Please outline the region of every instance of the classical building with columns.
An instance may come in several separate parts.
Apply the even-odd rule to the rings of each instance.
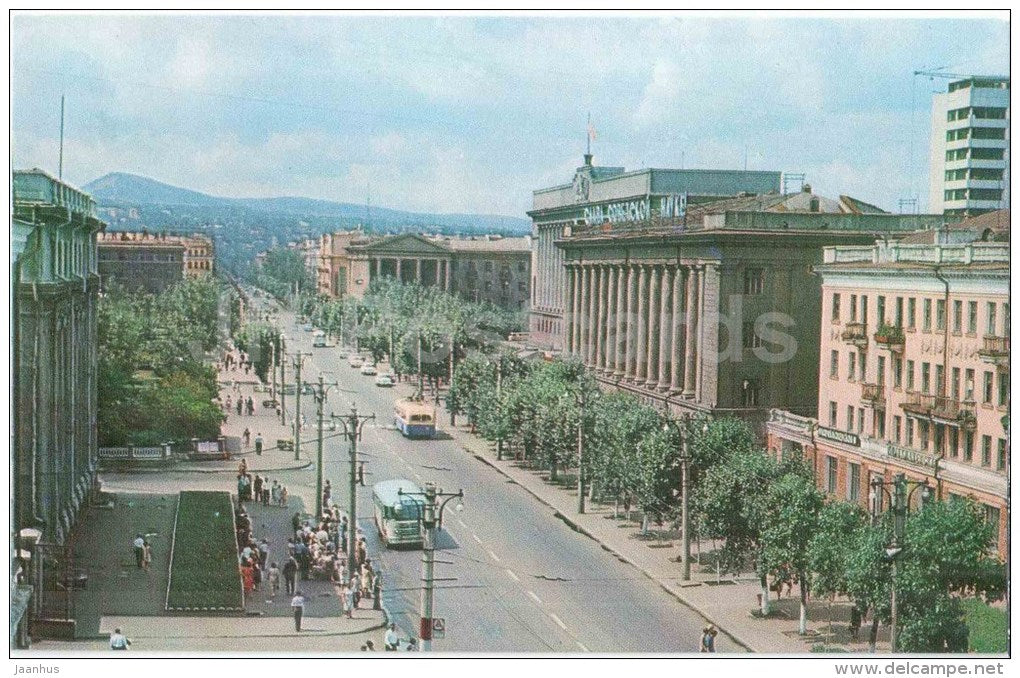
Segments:
[[[688,206],[682,216],[570,226],[554,244],[562,253],[565,282],[562,344],[566,353],[579,356],[605,385],[635,393],[653,405],[678,412],[741,416],[762,425],[770,406],[805,414],[815,411],[818,391],[820,284],[811,267],[820,263],[825,245],[871,243],[877,237],[908,233],[941,224],[941,215],[893,215],[848,197],[832,200],[812,194],[808,185],[801,193],[746,196]]]
[[[410,234],[376,237],[366,236],[359,232],[342,232],[322,236],[319,272],[319,293],[337,297],[349,294],[361,299],[374,279],[389,277],[405,282],[437,287],[472,301],[487,301],[508,309],[523,309],[529,299],[531,248],[530,238],[511,238],[492,235],[462,238]]]
[[[527,213],[533,219],[532,278],[532,294],[529,324],[532,344],[546,349],[563,350],[566,277],[562,250],[555,243],[573,228],[592,224],[638,222],[652,219],[682,216],[687,206],[744,193],[779,192],[782,176],[780,172],[762,171],[647,169],[627,172],[623,167],[593,166],[591,154],[586,154],[571,183],[537,190],[533,192],[533,209]]]

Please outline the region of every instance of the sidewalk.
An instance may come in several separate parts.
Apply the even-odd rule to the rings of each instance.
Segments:
[[[589,502],[583,515],[577,514],[577,486],[549,482],[547,472],[530,469],[512,459],[496,460],[495,445],[470,433],[468,426],[449,427],[443,427],[464,450],[525,489],[541,502],[556,511],[557,516],[577,531],[598,542],[602,547],[636,568],[750,651],[762,653],[809,653],[814,645],[822,642],[848,652],[868,652],[867,625],[861,631],[861,641],[851,643],[848,630],[849,606],[845,601],[835,603],[831,609],[825,601],[811,600],[808,607],[808,634],[802,638],[798,633],[799,592],[797,588],[780,600],[771,599],[771,616],[764,620],[751,615],[758,609],[757,600],[760,588],[752,572],[735,579],[729,575],[717,576],[709,554],[713,547],[710,542],[692,543],[691,582],[682,582],[679,560],[681,543],[678,533],[650,530],[648,535],[641,535],[640,522],[613,516],[613,507]],[[878,652],[888,652],[888,630],[882,626],[879,635]],[[828,636],[830,612],[832,616],[832,637]],[[703,556],[706,562],[698,564]]]

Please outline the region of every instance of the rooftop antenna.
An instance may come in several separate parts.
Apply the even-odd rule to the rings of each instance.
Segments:
[[[61,97],[60,116],[59,152],[58,169],[58,179],[62,180],[63,154],[64,132],[65,102],[65,97],[62,93]]]
[[[591,115],[589,111],[587,120],[586,137],[586,144],[585,165],[592,165],[591,143],[596,137],[596,131],[591,122]]]

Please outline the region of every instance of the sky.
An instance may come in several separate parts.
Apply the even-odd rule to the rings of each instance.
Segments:
[[[587,115],[592,115],[594,164],[643,168],[750,169],[805,173],[815,192],[832,197],[845,193],[896,212],[900,198],[917,197],[922,211],[927,203],[931,93],[945,90],[948,79],[913,75],[913,71],[943,67],[948,73],[1009,74],[1009,25],[1001,15],[705,15],[441,16],[16,14],[12,21],[12,166],[58,170],[61,93],[66,96],[64,178],[80,186],[108,172],[132,172],[183,187],[229,197],[302,196],[419,211],[491,213],[524,217],[534,189],[570,182],[584,152]]]

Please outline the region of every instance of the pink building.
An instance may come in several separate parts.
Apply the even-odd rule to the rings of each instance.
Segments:
[[[1006,548],[1009,376],[1009,242],[978,242],[962,244],[879,243],[872,247],[825,247],[823,264],[814,268],[822,278],[822,330],[820,340],[819,397],[816,420],[773,410],[767,429],[770,448],[778,454],[799,451],[813,464],[820,487],[836,497],[867,504],[872,479],[904,473],[909,479],[928,482],[942,499],[965,495],[984,505],[987,518],[998,526],[1000,551]]]

